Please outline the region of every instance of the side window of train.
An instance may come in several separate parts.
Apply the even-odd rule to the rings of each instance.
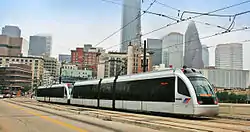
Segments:
[[[181,78],[178,77],[178,93],[186,96],[190,97],[190,94],[186,85]]]

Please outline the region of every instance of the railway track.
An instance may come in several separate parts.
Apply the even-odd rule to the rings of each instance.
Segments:
[[[250,132],[250,123],[249,121],[241,120],[227,119],[217,118],[181,118],[165,117],[146,115],[142,114],[138,114],[123,112],[112,111],[89,108],[75,106],[65,105],[54,104],[32,101],[28,99],[18,100],[19,99],[14,99],[14,100],[24,104],[33,105],[49,108],[61,111],[65,111],[76,114],[86,115],[98,118],[105,120],[109,120],[134,124],[148,127],[156,129],[163,130],[169,128],[181,128],[186,130],[195,131],[217,131],[240,132],[245,132],[249,131]]]

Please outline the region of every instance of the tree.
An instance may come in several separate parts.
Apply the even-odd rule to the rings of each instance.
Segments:
[[[31,88],[31,86],[27,86],[29,85],[25,86],[24,87],[23,92],[28,92]]]

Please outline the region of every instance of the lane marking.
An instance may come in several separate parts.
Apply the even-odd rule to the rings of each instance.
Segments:
[[[7,103],[7,104],[13,108],[21,110],[26,112],[27,113],[34,115],[43,119],[47,121],[49,121],[55,124],[57,124],[64,127],[69,128],[72,130],[74,130],[78,132],[88,132],[85,130],[80,128],[64,122],[48,117],[49,116],[44,116],[40,114],[33,111],[28,110],[21,107],[13,104]]]

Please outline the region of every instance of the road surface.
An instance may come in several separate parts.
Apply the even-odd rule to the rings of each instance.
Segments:
[[[53,115],[32,109],[9,103],[5,102],[4,100],[0,100],[0,132],[110,132],[115,131],[119,132],[125,130],[121,130],[119,131],[110,129],[110,130],[96,126],[75,121],[58,116]],[[131,130],[131,129],[125,131],[130,131],[157,132],[157,131],[147,128],[142,128],[135,126],[135,129]],[[127,127],[128,124],[125,124],[120,127],[122,128]]]

